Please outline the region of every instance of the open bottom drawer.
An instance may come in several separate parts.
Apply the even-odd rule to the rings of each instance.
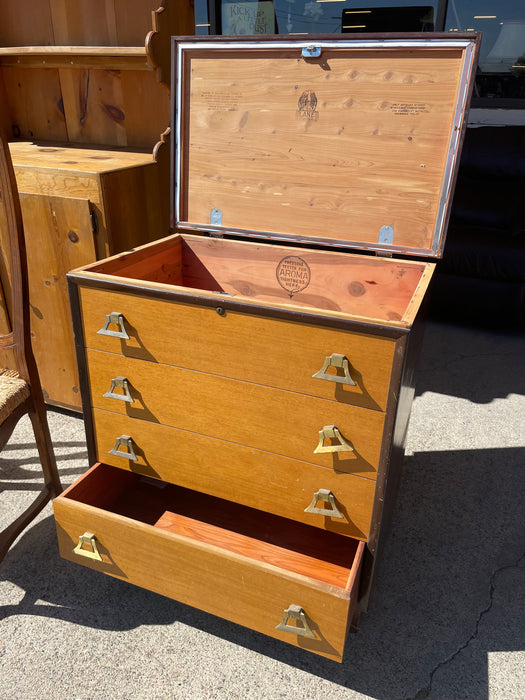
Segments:
[[[341,660],[347,630],[355,607],[364,543],[299,523],[105,465],[96,464],[53,502],[61,556],[67,559],[130,582],[332,659]]]

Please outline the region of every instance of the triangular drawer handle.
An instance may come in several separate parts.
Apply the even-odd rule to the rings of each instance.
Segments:
[[[106,315],[106,320],[104,326],[97,333],[97,334],[129,340],[130,338],[125,328],[124,321],[124,316],[118,312],[112,312]],[[118,331],[109,329],[110,324],[114,324],[118,326],[119,330]]]
[[[84,534],[79,536],[79,541],[76,547],[74,548],[73,553],[91,559],[102,562],[103,561],[98,549],[95,535],[90,532],[85,532]],[[86,545],[92,549],[84,549],[84,545]]]
[[[334,495],[330,490],[324,489],[319,489],[314,495],[311,503],[308,507],[304,509],[304,513],[312,513],[334,518],[344,519],[344,516],[337,507]],[[316,506],[319,501],[329,504],[330,508],[321,508]]]
[[[295,605],[291,605],[284,612],[282,621],[274,628],[277,630],[288,632],[302,636],[311,638],[315,638],[315,635],[309,626],[305,611],[302,607]],[[296,626],[287,623],[289,619],[297,620],[303,626]]]
[[[312,453],[317,454],[330,453],[350,451],[354,451],[354,449],[350,443],[345,439],[339,430],[336,425],[325,425],[319,432],[319,443]],[[330,439],[334,439],[338,441],[338,444],[332,444],[324,445],[325,441]]]
[[[133,441],[131,437],[127,435],[122,435],[116,439],[115,445],[108,453],[108,454],[120,457],[127,459],[131,461],[138,461],[138,457],[137,457],[133,447]],[[121,450],[120,447],[126,448],[125,450]]]
[[[130,403],[134,403],[134,400],[131,394],[127,378],[119,376],[111,379],[110,389],[102,395],[105,398],[110,398]],[[115,391],[117,388],[122,389],[122,393],[118,393]]]
[[[356,386],[356,383],[353,379],[350,373],[350,363],[346,356],[341,354],[334,353],[327,357],[326,357],[322,368],[311,377],[317,378],[332,382]],[[339,369],[343,371],[344,377],[338,374],[328,373],[327,370],[330,366],[337,370]]]

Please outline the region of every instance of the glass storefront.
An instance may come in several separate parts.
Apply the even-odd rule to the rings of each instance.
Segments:
[[[434,31],[439,0],[409,0],[405,2],[382,0],[367,2],[357,2],[350,0],[246,0],[242,3],[235,0],[224,0],[210,3],[206,0],[197,0],[195,4],[198,33],[243,34],[273,33],[284,34],[338,33],[352,31],[378,32],[393,31]]]
[[[521,0],[448,0],[445,29],[452,32],[463,31],[481,31],[483,36],[477,76],[475,97],[492,100],[496,98],[507,100],[525,100],[525,2]],[[524,106],[517,103],[508,102],[508,106]]]
[[[233,35],[248,34],[287,34],[296,35],[368,32],[381,32],[482,31],[483,38],[474,100],[486,105],[525,108],[525,0],[389,0],[243,0],[195,0],[196,33]]]

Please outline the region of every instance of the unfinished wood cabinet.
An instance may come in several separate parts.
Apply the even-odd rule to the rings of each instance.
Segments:
[[[420,343],[421,311],[435,265],[425,259],[440,256],[477,53],[477,37],[471,34],[454,36],[310,37],[308,42],[288,37],[253,42],[250,38],[174,39],[174,80],[173,221],[177,234],[72,271],[69,278],[91,469],[54,502],[60,552],[65,558],[208,611],[314,653],[341,661],[348,630],[365,609],[395,500],[414,386],[414,370]]]
[[[12,136],[11,149],[28,237],[28,251],[34,262],[30,267],[30,291],[35,353],[47,402],[77,410],[81,409],[65,277],[68,269],[166,235],[169,231],[169,200],[165,185],[169,180],[169,161],[154,156],[154,148],[170,121],[170,92],[159,80],[162,54],[171,34],[194,32],[192,2],[169,3],[158,0],[6,0],[0,11],[0,96],[3,122]],[[58,197],[72,200],[60,204]],[[74,257],[62,254],[69,249]],[[153,49],[146,50],[146,39]],[[172,11],[176,3],[180,12]]]
[[[27,142],[13,142],[10,147],[16,162],[15,171],[19,185],[28,252],[28,269],[31,282],[31,320],[34,351],[39,361],[39,370],[47,402],[79,408],[80,403],[71,319],[67,297],[66,274],[68,270],[104,257],[112,252],[129,248],[161,236],[166,222],[162,216],[162,206],[158,195],[156,166],[149,154],[39,145]]]

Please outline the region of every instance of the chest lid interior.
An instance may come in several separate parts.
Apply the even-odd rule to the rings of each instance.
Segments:
[[[358,35],[354,38],[276,37],[260,40],[225,37],[173,38],[172,193],[172,225],[177,228],[333,246],[435,257],[441,254],[477,53],[477,35],[386,35],[382,37]]]

